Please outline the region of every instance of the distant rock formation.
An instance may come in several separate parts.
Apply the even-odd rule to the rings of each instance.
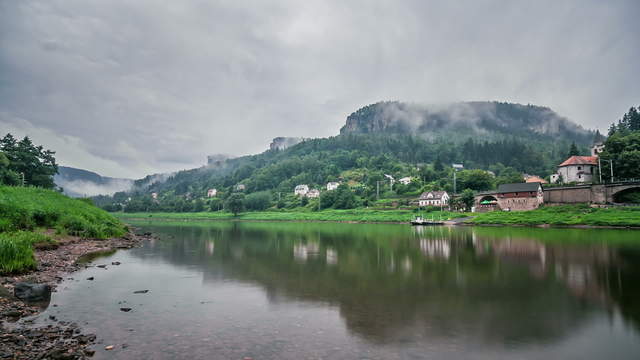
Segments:
[[[283,150],[287,148],[295,145],[303,141],[304,139],[305,138],[297,137],[275,137],[270,145],[270,150]]]

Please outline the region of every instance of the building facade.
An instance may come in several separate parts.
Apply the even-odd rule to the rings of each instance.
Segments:
[[[340,183],[338,182],[328,182],[326,186],[326,189],[329,191],[335,190],[339,187]]]
[[[478,194],[475,197],[475,202],[474,211],[479,212],[484,212],[497,210],[512,211],[524,211],[533,210],[539,207],[544,201],[544,195],[541,183],[523,183],[503,184],[499,186],[498,191]]]
[[[299,184],[301,185],[297,185],[294,190],[294,194],[300,196],[304,196],[309,192],[309,188],[308,185],[304,184]]]
[[[418,201],[419,206],[423,207],[426,206],[444,206],[448,205],[449,199],[449,194],[445,191],[431,191],[422,193]]]
[[[320,191],[317,189],[311,189],[307,192],[306,196],[309,198],[319,198],[320,196]]]
[[[583,183],[592,182],[593,178],[597,173],[596,171],[598,164],[598,156],[572,156],[558,166],[557,173],[551,176],[551,182],[556,183],[560,182],[565,183]]]
[[[215,197],[217,194],[217,189],[208,189],[207,193],[207,197],[212,198],[210,197]]]

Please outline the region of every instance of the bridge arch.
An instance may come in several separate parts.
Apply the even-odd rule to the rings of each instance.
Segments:
[[[636,185],[632,185],[619,187],[614,190],[610,195],[613,203],[640,203],[640,184]]]

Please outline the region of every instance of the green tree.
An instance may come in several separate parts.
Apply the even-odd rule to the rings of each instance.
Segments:
[[[462,193],[460,197],[460,199],[461,203],[465,206],[465,210],[468,211],[470,210],[474,203],[474,191],[470,189],[465,189]]]
[[[9,161],[8,169],[18,174],[24,174],[25,183],[28,185],[49,188],[53,188],[55,185],[53,181],[53,177],[57,172],[58,168],[54,156],[55,152],[45,149],[41,146],[35,146],[27,136],[18,142],[11,134],[6,134],[0,141],[0,149]]]
[[[357,207],[357,200],[355,194],[350,190],[349,186],[345,184],[341,184],[335,191],[336,192],[335,197],[336,195],[335,201],[333,207],[337,209],[349,209]]]
[[[496,186],[503,184],[516,183],[520,183],[524,182],[523,176],[520,172],[515,169],[511,167],[506,167],[501,171],[499,176],[497,176],[495,182]]]
[[[640,131],[634,131],[629,133],[621,132],[616,132],[606,140],[604,150],[601,155],[602,172],[603,176],[610,174],[610,164],[608,160],[612,160],[614,173],[615,178],[622,179],[629,178],[640,178]]]
[[[271,193],[268,191],[262,191],[249,194],[245,197],[245,207],[249,210],[259,211],[267,209],[271,206]]]
[[[477,191],[490,190],[494,185],[494,179],[492,175],[486,171],[477,169],[472,170],[465,170],[459,171],[457,176],[458,180],[459,188],[476,190]]]
[[[577,143],[573,142],[570,147],[568,152],[567,157],[576,156],[577,156],[580,154],[576,144]]]
[[[245,206],[244,201],[245,197],[243,193],[232,193],[226,201],[224,205],[226,210],[232,213],[236,216],[243,211]]]
[[[19,174],[9,168],[10,162],[7,156],[2,152],[0,152],[0,184],[9,185],[19,185],[21,180]]]

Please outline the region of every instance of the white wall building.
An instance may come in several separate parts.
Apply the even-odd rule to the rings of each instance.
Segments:
[[[338,182],[328,182],[326,186],[326,189],[329,191],[335,190],[339,187],[340,183]]]
[[[207,197],[212,198],[210,197],[215,197],[217,194],[217,189],[208,189],[207,193]]]
[[[295,187],[294,192],[295,195],[304,196],[309,192],[309,188],[308,185],[304,184],[300,184]]]
[[[558,166],[557,174],[551,175],[550,179],[552,183],[558,183],[560,180],[564,183],[573,183],[571,182],[579,183],[592,182],[594,176],[598,165],[598,156],[572,156]]]
[[[307,192],[306,196],[309,198],[319,198],[320,196],[320,191],[317,189],[311,189]]]
[[[412,182],[412,178],[410,177],[404,177],[400,179],[399,178],[398,182],[404,185],[408,185]]]
[[[419,199],[419,206],[423,207],[426,206],[444,206],[448,205],[449,197],[448,193],[445,191],[431,191],[422,193]]]

